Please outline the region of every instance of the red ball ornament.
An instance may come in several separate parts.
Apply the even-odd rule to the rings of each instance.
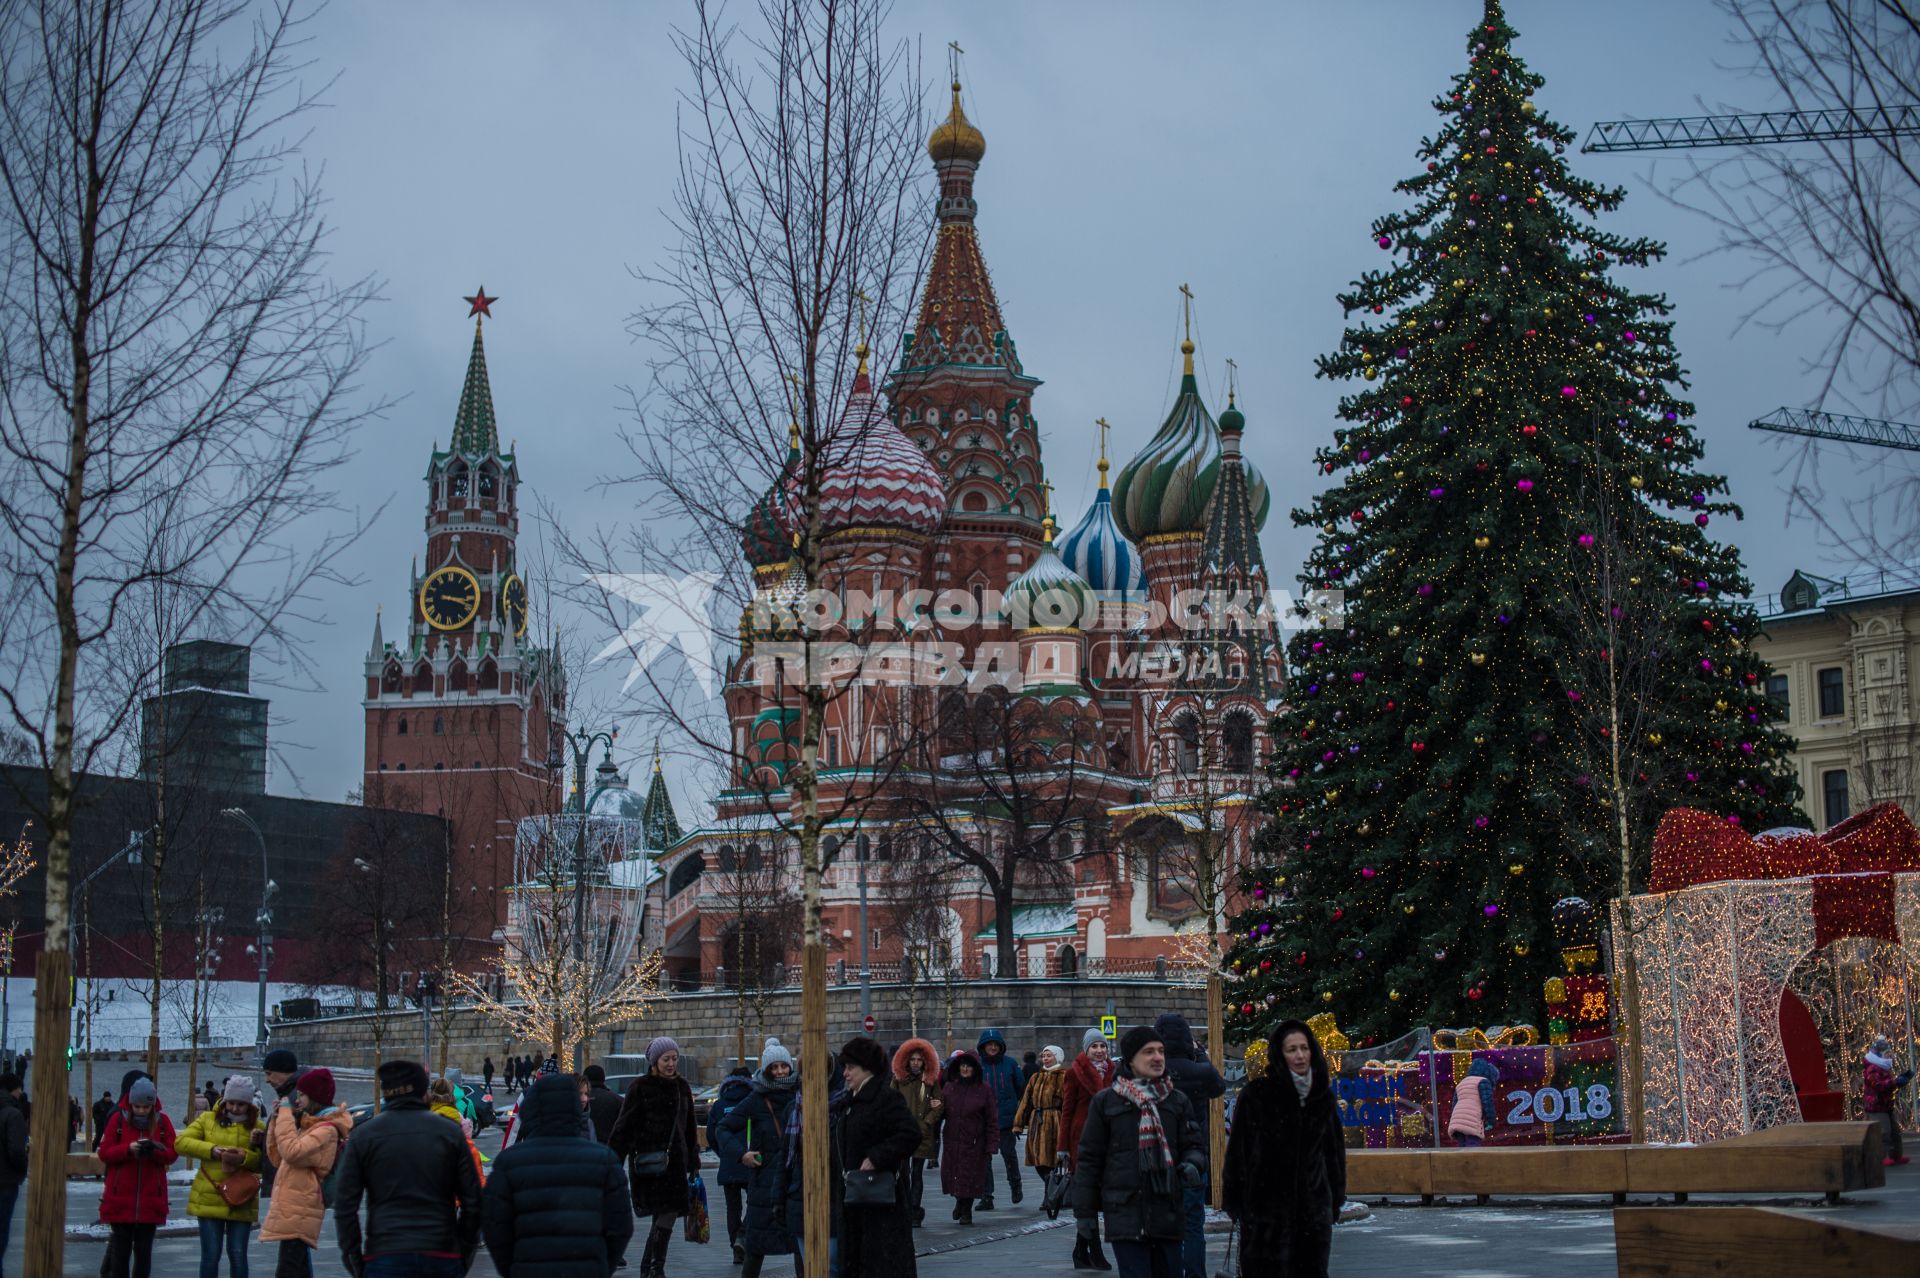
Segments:
[[[1467,997],[1471,1000],[1478,1002],[1484,997],[1483,992],[1477,985],[1467,991]]]
[[[1522,434],[1528,437],[1532,437],[1538,434],[1539,426],[1532,424],[1527,424],[1522,427]],[[1531,331],[1528,336],[1532,336]]]
[[[1241,1014],[1249,1016],[1253,1014],[1253,1004],[1250,1002],[1244,1002],[1241,1006]]]
[[[1416,741],[1410,745],[1411,750],[1417,754],[1423,753],[1426,747],[1424,742]]]

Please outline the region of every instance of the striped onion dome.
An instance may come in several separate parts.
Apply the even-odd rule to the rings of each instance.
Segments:
[[[790,446],[788,456],[773,483],[752,508],[742,528],[741,544],[749,565],[757,569],[784,563],[791,557],[792,534],[797,524],[796,513],[797,495],[794,488],[800,465],[800,445],[798,424],[790,425]]]
[[[1096,618],[1097,603],[1089,583],[1063,561],[1053,542],[1053,522],[1050,514],[1044,522],[1045,535],[1041,552],[1035,563],[1012,582],[1005,595],[1005,604],[1013,625],[1018,629],[1083,629]]]
[[[1100,484],[1095,500],[1078,524],[1059,539],[1058,552],[1060,560],[1102,597],[1127,602],[1143,600],[1148,590],[1140,552],[1120,531],[1114,520],[1112,498],[1106,475],[1109,464],[1103,455],[1099,462]]]
[[[1137,545],[1156,535],[1204,531],[1208,506],[1219,472],[1221,454],[1220,429],[1200,398],[1191,360],[1192,342],[1181,343],[1187,362],[1179,393],[1163,425],[1143,450],[1122,468],[1113,487],[1114,516],[1120,530]],[[1250,462],[1244,462],[1256,527],[1263,527],[1272,498],[1263,478]]]
[[[820,526],[825,534],[856,528],[882,527],[931,535],[941,526],[948,506],[943,481],[925,453],[894,425],[874,392],[866,364],[867,349],[863,343],[855,349],[860,361],[853,387],[820,481]]]

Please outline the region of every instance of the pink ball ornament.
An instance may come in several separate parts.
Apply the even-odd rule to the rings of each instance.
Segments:
[[[1267,893],[1263,886],[1256,885],[1251,893],[1255,899],[1263,899]]]
[[[1595,537],[1591,534],[1584,533],[1579,535],[1578,539],[1578,544],[1584,548],[1591,548],[1595,543]]]
[[[1564,398],[1572,398],[1576,397],[1578,392],[1576,387],[1569,385],[1562,387],[1561,393]]]
[[[1377,244],[1383,250],[1391,248],[1391,238],[1385,235],[1382,235],[1377,238]]]
[[[1696,516],[1694,521],[1696,525],[1703,528],[1707,527],[1710,521],[1710,516],[1704,512]]]
[[[1361,868],[1360,872],[1362,879],[1371,879],[1375,876],[1376,872],[1373,867],[1368,866]]]
[[[1350,675],[1352,682],[1357,684],[1365,681],[1366,677],[1366,672],[1362,671],[1355,671]]]
[[[1483,916],[1490,918],[1495,917],[1499,914],[1500,910],[1499,906],[1495,903],[1487,903],[1483,908]]]
[[[1486,829],[1490,824],[1490,819],[1483,815],[1477,816],[1474,820],[1474,825],[1476,829]]]
[[[1521,492],[1530,492],[1534,485],[1533,481],[1528,478],[1523,478],[1517,481],[1516,486],[1517,490]]]
[[[1728,824],[1737,826],[1741,824],[1741,818],[1736,814],[1729,814],[1726,819]]]

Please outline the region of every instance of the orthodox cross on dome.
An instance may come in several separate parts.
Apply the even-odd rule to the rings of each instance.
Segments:
[[[490,305],[499,300],[498,296],[490,296],[486,294],[483,286],[473,295],[462,298],[470,305],[469,317],[480,316],[491,318]]]
[[[1109,464],[1107,453],[1107,439],[1110,423],[1103,417],[1096,420],[1099,443],[1098,470],[1101,490],[1107,489]]]
[[[1191,305],[1194,295],[1189,285],[1183,282],[1179,287],[1179,291],[1183,297],[1183,340],[1180,347],[1184,357],[1184,375],[1190,376],[1194,374],[1193,353],[1194,348],[1191,338]]]
[[[867,373],[866,361],[868,349],[866,343],[866,310],[871,300],[864,288],[857,288],[854,294],[858,311],[858,343],[856,347],[856,354],[859,361],[857,376]]]
[[[950,79],[957,81],[959,77],[958,72],[958,58],[965,52],[956,41],[950,41],[948,45],[949,53]]]
[[[1050,481],[1043,479],[1040,486],[1043,492],[1043,519],[1042,523],[1044,543],[1048,545],[1052,545],[1054,538],[1055,522],[1051,512],[1051,499],[1052,485]]]

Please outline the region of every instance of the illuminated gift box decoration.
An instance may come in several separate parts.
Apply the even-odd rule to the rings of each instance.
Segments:
[[[1800,831],[1754,837],[1707,813],[1681,808],[1666,813],[1655,835],[1650,893],[1632,898],[1633,952],[1638,967],[1645,1046],[1647,1137],[1655,1141],[1705,1141],[1817,1117],[1855,1114],[1859,1055],[1875,1031],[1896,1018],[1874,1013],[1874,999],[1889,1006],[1920,998],[1920,951],[1920,833],[1896,804],[1873,806],[1820,835]],[[1613,905],[1615,937],[1625,936],[1620,902]],[[1782,1018],[1814,1029],[1783,1033]],[[1833,975],[1858,973],[1837,992]],[[1808,1049],[1817,1053],[1811,1078],[1804,1063]]]

